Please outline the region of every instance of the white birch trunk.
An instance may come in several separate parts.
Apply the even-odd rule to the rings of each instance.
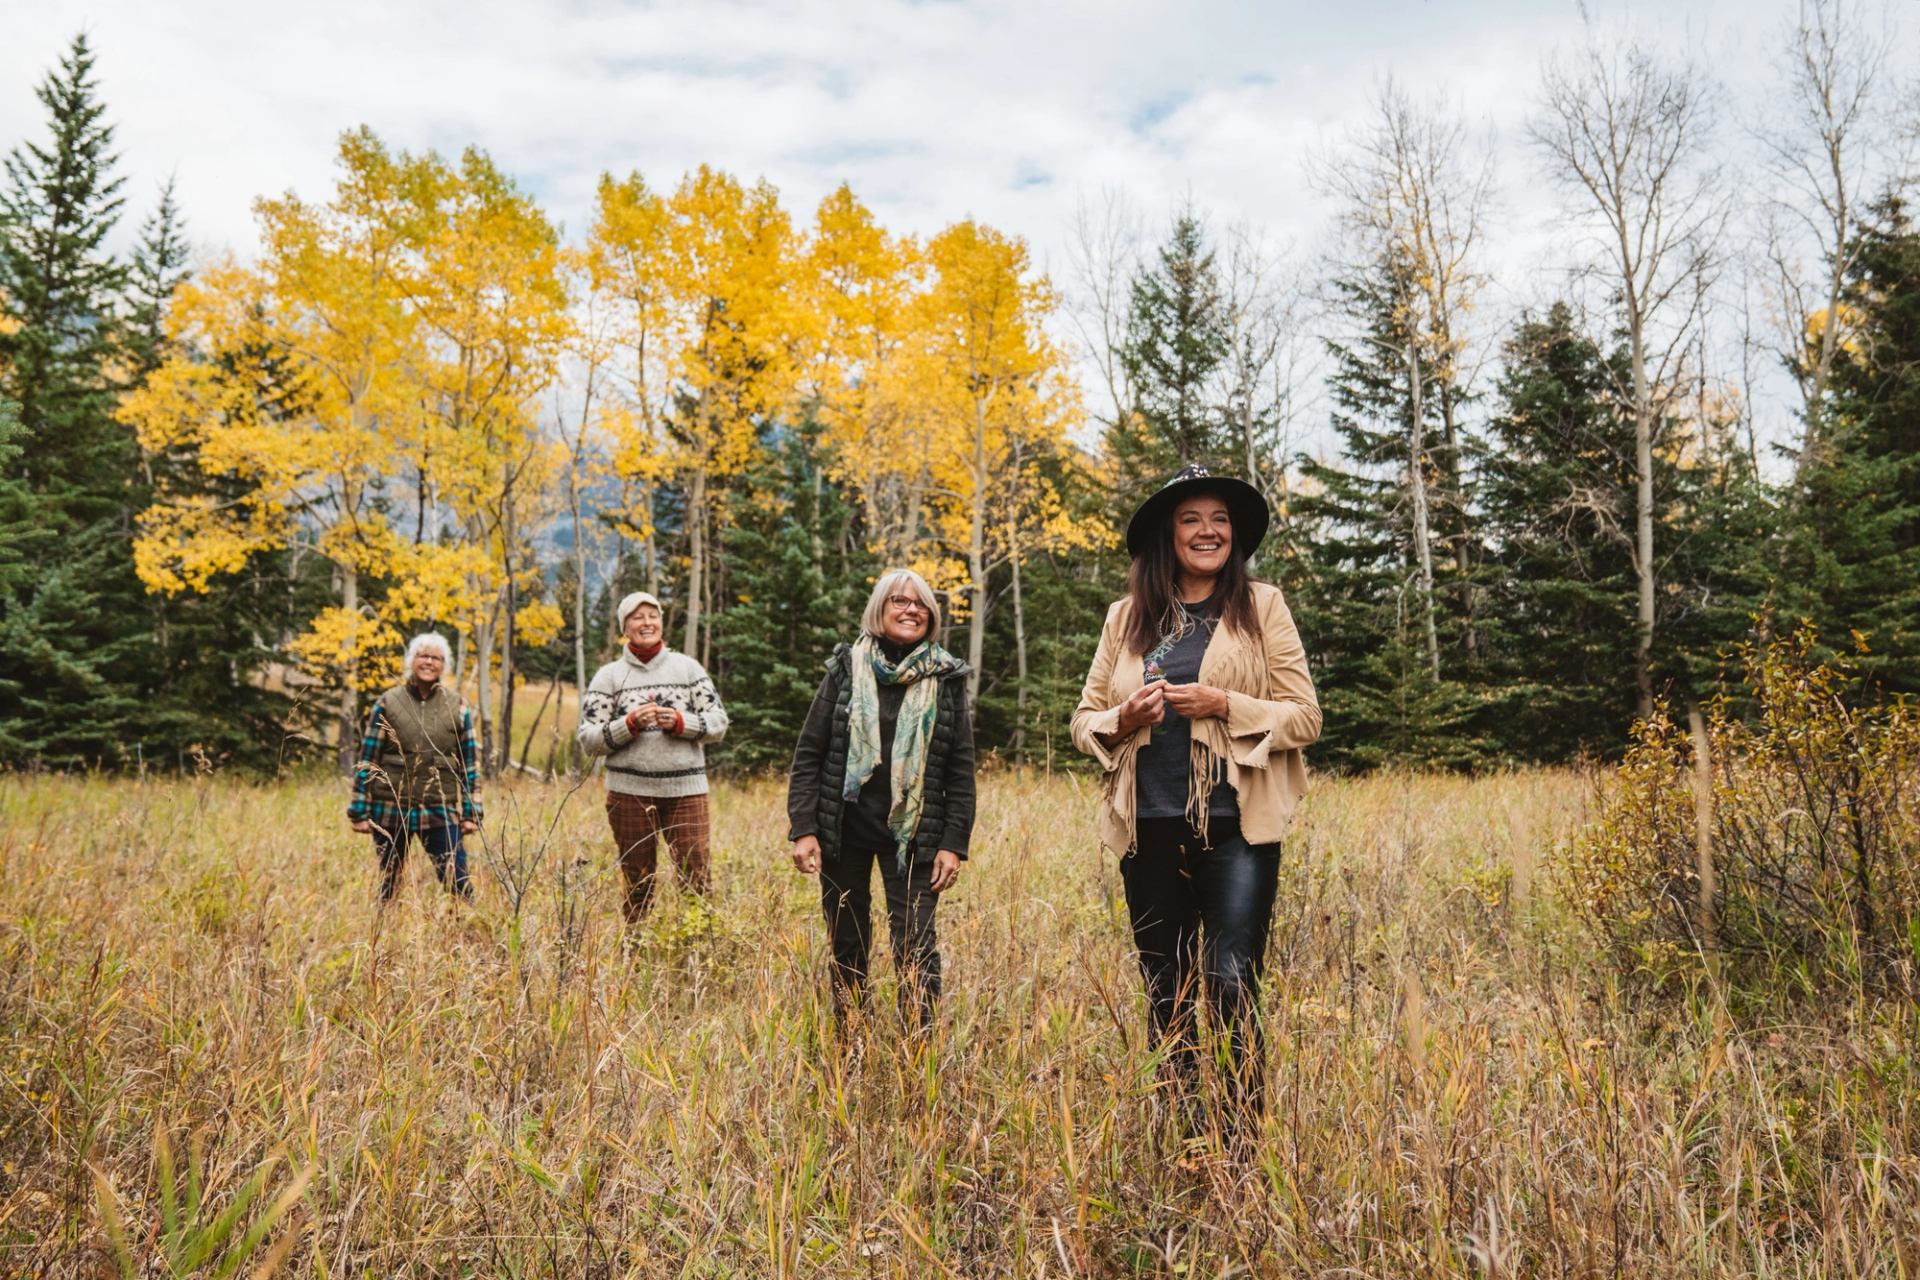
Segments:
[[[1441,676],[1434,597],[1434,579],[1429,507],[1424,465],[1424,390],[1417,346],[1409,340],[1404,355],[1407,368],[1410,422],[1408,437],[1409,485],[1413,510],[1413,533],[1424,623],[1424,635],[1429,667],[1435,681]]]
[[[344,774],[352,774],[357,759],[360,731],[358,720],[357,653],[348,655],[339,707],[339,769]],[[342,565],[341,607],[350,613],[357,613],[359,607],[357,569],[351,565]]]

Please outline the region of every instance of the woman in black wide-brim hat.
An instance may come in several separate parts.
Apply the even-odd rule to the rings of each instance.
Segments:
[[[1071,727],[1075,744],[1098,760],[1107,775],[1101,817],[1101,842],[1122,854],[1121,870],[1155,1037],[1179,1086],[1192,1089],[1202,1075],[1196,1025],[1196,996],[1203,994],[1212,1020],[1227,1037],[1228,1059],[1217,1117],[1229,1135],[1247,1132],[1240,1122],[1261,1107],[1263,1045],[1257,997],[1278,876],[1279,844],[1306,783],[1303,749],[1319,736],[1321,716],[1299,636],[1279,588],[1252,578],[1246,562],[1269,528],[1268,504],[1250,484],[1189,465],[1142,503],[1126,530],[1131,562],[1127,595],[1112,605]]]

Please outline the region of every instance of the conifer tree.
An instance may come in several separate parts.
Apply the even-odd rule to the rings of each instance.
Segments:
[[[174,595],[148,591],[143,604],[151,626],[153,691],[143,732],[164,759],[170,749],[175,763],[186,766],[189,748],[205,761],[243,763],[258,768],[278,767],[298,753],[305,740],[288,733],[289,700],[253,677],[276,656],[278,643],[294,630],[294,619],[325,606],[310,572],[302,582],[292,558],[282,551],[210,582],[204,593]],[[171,177],[162,185],[155,208],[144,222],[126,274],[122,344],[126,367],[136,387],[177,352],[166,323],[176,291],[189,279],[186,225]],[[250,499],[254,486],[235,476],[199,466],[197,441],[175,441],[166,447],[140,450],[140,471],[134,487],[141,509],[160,499],[176,501],[187,495],[210,504],[229,504]],[[263,405],[281,407],[268,420],[284,424],[289,389],[284,357],[262,345],[227,354],[227,364],[259,368]]]
[[[746,479],[747,496],[722,538],[732,597],[716,618],[715,677],[723,689],[732,726],[724,751],[725,760],[742,766],[779,765],[788,760],[834,645],[853,639],[878,564],[858,534],[854,502],[831,477],[818,423],[810,420],[777,431],[755,455]]]
[[[1635,485],[1633,429],[1614,389],[1624,382],[1621,354],[1609,354],[1580,329],[1569,305],[1556,301],[1543,317],[1524,316],[1502,351],[1504,369],[1483,455],[1477,462],[1485,532],[1493,560],[1486,624],[1491,678],[1498,684],[1500,737],[1506,750],[1524,759],[1565,759],[1584,747],[1608,752],[1624,741],[1635,710],[1632,529]]]
[[[33,488],[55,500],[65,514],[81,521],[118,514],[130,447],[126,435],[110,420],[113,393],[108,374],[117,336],[113,305],[127,275],[103,248],[122,210],[121,179],[114,176],[113,127],[106,122],[86,37],[81,33],[35,93],[46,110],[50,136],[45,143],[25,142],[4,160],[5,186],[0,192],[0,302],[11,325],[0,325],[0,362],[6,392],[16,401],[26,435],[22,464]]]
[[[153,677],[145,614],[128,547],[137,465],[131,438],[113,419],[118,331],[115,303],[126,273],[103,248],[122,208],[112,135],[92,72],[93,58],[83,33],[35,92],[47,111],[48,138],[16,147],[5,160],[0,200],[0,395],[17,405],[20,450],[0,467],[38,536],[60,555],[41,559],[42,571],[7,589],[0,607],[0,758],[54,763],[112,762],[145,758],[134,729],[147,712]]]
[[[1903,203],[1891,198],[1880,204],[1850,270],[1845,303],[1856,315],[1855,340],[1843,348],[1834,365],[1822,441],[1803,465],[1789,583],[1801,589],[1796,610],[1814,617],[1827,644],[1862,648],[1862,674],[1886,691],[1920,693],[1920,234]]]
[[[1193,212],[1180,213],[1153,266],[1137,274],[1132,282],[1124,346],[1119,354],[1135,399],[1110,435],[1109,446],[1120,469],[1121,490],[1138,494],[1186,463],[1198,463],[1217,469],[1231,469],[1233,450],[1225,432],[1211,382],[1229,353],[1221,290],[1213,251],[1207,246],[1203,224]]]
[[[1352,341],[1329,341],[1334,431],[1342,443],[1339,460],[1301,458],[1302,484],[1278,544],[1293,602],[1327,717],[1321,759],[1362,768],[1388,763],[1458,767],[1478,762],[1494,749],[1475,726],[1482,705],[1479,691],[1455,679],[1436,677],[1430,660],[1414,535],[1410,458],[1431,469],[1444,446],[1434,398],[1423,399],[1419,450],[1407,447],[1414,430],[1403,361],[1409,345],[1392,262],[1382,261],[1370,273],[1335,282],[1336,296],[1361,329]],[[1461,619],[1451,614],[1434,619],[1443,649],[1457,649]],[[1436,610],[1460,596],[1435,592]]]
[[[170,176],[161,189],[159,202],[144,224],[127,273],[124,342],[135,379],[142,379],[163,361],[167,348],[165,325],[167,309],[176,290],[188,277],[189,248],[185,222],[175,198],[175,182]]]
[[[50,534],[36,519],[34,496],[16,467],[24,432],[16,403],[0,396],[0,602],[15,599],[26,590],[40,560],[40,554],[48,549]]]
[[[1688,424],[1694,433],[1690,448],[1663,468],[1670,507],[1662,513],[1662,534],[1670,548],[1660,620],[1666,631],[1656,654],[1655,679],[1673,705],[1704,701],[1723,687],[1722,676],[1738,668],[1738,647],[1780,620],[1782,581],[1777,575],[1784,544],[1785,512],[1776,495],[1754,470],[1750,453],[1733,439],[1732,423],[1707,420]]]

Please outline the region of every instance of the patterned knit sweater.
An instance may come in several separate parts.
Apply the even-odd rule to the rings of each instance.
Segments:
[[[598,669],[582,702],[578,742],[587,755],[606,756],[608,787],[615,792],[666,799],[707,793],[704,745],[722,740],[729,723],[713,681],[695,659],[665,647],[645,662],[624,645],[618,658]],[[649,727],[632,734],[626,725],[627,714],[648,701],[680,712],[682,722],[677,732]]]

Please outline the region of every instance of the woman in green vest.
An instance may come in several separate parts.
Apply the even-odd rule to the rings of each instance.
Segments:
[[[410,842],[417,838],[426,850],[438,877],[451,893],[472,897],[462,836],[476,831],[482,814],[478,793],[479,761],[472,714],[444,678],[451,663],[448,642],[438,633],[423,633],[409,643],[403,664],[406,680],[384,692],[374,703],[363,738],[348,815],[353,830],[373,837],[381,878],[380,899],[392,899]]]
[[[789,789],[791,856],[798,871],[819,876],[823,908],[832,948],[832,991],[837,1022],[865,988],[870,937],[871,877],[877,863],[886,899],[901,1009],[928,1027],[942,974],[933,921],[937,896],[957,883],[967,853],[975,812],[975,758],[965,679],[967,665],[938,644],[939,612],[931,589],[918,573],[898,568],[882,575],[871,593],[856,642],[836,646],[794,752]]]

